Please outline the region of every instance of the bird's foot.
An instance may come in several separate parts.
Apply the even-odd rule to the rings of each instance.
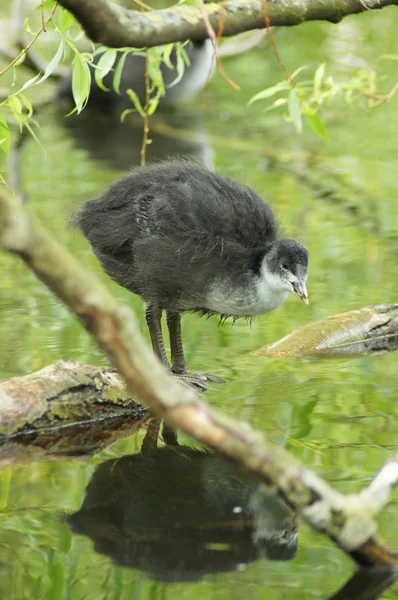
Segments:
[[[181,380],[181,382],[190,387],[201,393],[207,390],[208,388],[207,382],[218,383],[226,383],[226,381],[220,377],[211,374],[199,373],[192,373],[188,372],[180,373],[174,373],[173,371],[173,375]]]

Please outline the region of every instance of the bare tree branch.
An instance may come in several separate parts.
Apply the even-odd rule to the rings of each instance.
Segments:
[[[360,495],[344,496],[303,466],[286,452],[267,441],[264,435],[246,424],[227,417],[200,401],[193,391],[185,387],[167,373],[146,344],[130,309],[119,306],[93,275],[89,273],[38,224],[31,219],[19,203],[4,191],[0,198],[0,247],[20,256],[44,283],[76,313],[125,379],[129,391],[152,409],[157,415],[195,439],[243,465],[264,484],[270,486],[316,530],[323,532],[358,563],[364,565],[398,566],[398,557],[380,544],[375,538],[377,528],[372,511]]]
[[[71,11],[93,41],[111,47],[149,47],[188,39],[201,40],[209,36],[200,8],[192,6],[180,6],[166,10],[155,10],[145,13],[127,9],[116,4],[109,0],[59,0],[60,4]],[[206,4],[205,9],[212,27],[217,33],[222,23],[222,36],[228,36],[254,29],[262,29],[266,27],[264,15],[266,13],[272,26],[292,26],[307,21],[324,20],[336,23],[346,16],[372,9],[380,9],[390,5],[398,5],[398,0],[331,0],[327,2],[316,0],[281,0],[277,2],[270,0],[230,0],[220,4]]]

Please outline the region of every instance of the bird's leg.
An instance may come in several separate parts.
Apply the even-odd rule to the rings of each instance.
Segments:
[[[178,374],[185,374],[188,370],[186,364],[182,342],[181,329],[181,317],[180,312],[166,311],[166,319],[169,332],[171,355],[171,368],[173,373]]]
[[[173,373],[188,383],[198,388],[202,391],[208,388],[204,381],[210,381],[216,383],[222,383],[226,382],[222,378],[209,374],[195,374],[189,373],[186,365],[182,341],[181,328],[181,313],[167,310],[166,313],[167,324],[169,332],[171,353],[171,369]]]
[[[149,458],[154,458],[157,456],[158,446],[157,446],[161,422],[160,418],[153,417],[148,421],[147,429],[141,448],[141,454]],[[177,431],[170,426],[163,422],[162,438],[166,445],[178,446]]]
[[[178,446],[179,444],[178,445],[177,431],[171,426],[163,422],[163,424],[162,437],[165,444],[171,446]]]
[[[149,458],[156,456],[158,450],[157,446],[159,431],[161,420],[157,418],[151,418],[148,423],[147,429],[141,448],[141,454]]]
[[[149,303],[146,308],[145,315],[148,328],[154,353],[157,355],[166,369],[170,370],[170,366],[167,358],[166,351],[164,346],[161,323],[162,309],[157,306]]]
[[[170,365],[168,361],[163,339],[161,321],[162,313],[162,309],[153,304],[148,304],[145,312],[146,320],[150,335],[152,345],[154,352],[159,358],[166,369],[170,372]],[[154,419],[153,422],[150,422],[143,446],[143,450],[147,451],[148,447],[153,452],[153,445],[156,450],[159,429],[161,421],[160,419]],[[165,423],[163,423],[163,431],[162,436],[166,445],[178,445],[177,434],[173,428]]]
[[[168,371],[172,370],[168,361],[163,339],[161,323],[162,309],[157,306],[152,304],[148,304],[145,312],[146,320],[150,335],[153,350],[156,355],[161,361],[163,365]],[[163,434],[166,444],[172,445],[177,442],[177,434],[168,426],[163,430]],[[194,378],[191,380],[187,378],[183,380],[189,385],[190,384],[199,391],[204,391],[207,387],[202,380]],[[182,355],[182,360],[184,360],[183,353]],[[177,375],[180,377],[183,375]]]

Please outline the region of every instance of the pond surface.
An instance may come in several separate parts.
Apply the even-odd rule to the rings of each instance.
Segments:
[[[398,433],[396,401],[398,385],[397,354],[328,360],[270,359],[248,353],[277,340],[300,326],[337,313],[375,304],[397,302],[398,261],[397,136],[398,119],[395,100],[371,111],[362,100],[350,106],[339,101],[322,111],[331,141],[324,143],[307,130],[300,137],[278,114],[262,112],[261,103],[246,108],[250,97],[266,86],[276,84],[284,75],[268,45],[227,61],[223,64],[230,77],[242,87],[237,93],[217,74],[203,96],[174,115],[158,115],[154,121],[152,157],[193,154],[221,171],[253,186],[264,198],[269,196],[286,233],[304,242],[310,251],[309,307],[291,297],[273,314],[256,319],[250,327],[243,321],[219,326],[216,318],[205,320],[189,314],[182,319],[188,363],[194,371],[211,371],[228,380],[227,386],[212,386],[205,396],[210,404],[258,427],[342,492],[356,492],[366,485],[397,445]],[[285,535],[284,553],[255,549],[246,540],[256,537],[263,514],[252,507],[257,492],[214,459],[199,487],[203,461],[189,458],[192,469],[183,480],[183,470],[169,463],[171,485],[166,493],[156,475],[151,487],[135,465],[145,434],[145,430],[85,460],[74,459],[9,466],[0,472],[0,597],[10,599],[218,599],[329,598],[351,575],[354,565],[326,539],[300,522],[297,536],[291,515],[281,516],[274,541]],[[119,301],[133,306],[145,330],[141,301],[107,279],[81,235],[66,227],[69,216],[83,200],[99,196],[107,185],[139,161],[140,131],[132,118],[124,129],[103,117],[64,120],[65,111],[53,105],[39,112],[40,137],[45,153],[29,138],[20,150],[20,186],[29,208],[55,236],[101,278]],[[55,361],[72,359],[98,365],[108,364],[79,323],[16,258],[1,255],[0,377],[4,379],[33,372]],[[347,77],[357,68],[376,67],[385,92],[396,83],[396,62],[378,57],[397,53],[397,12],[394,8],[345,19],[340,25],[308,24],[274,33],[280,55],[290,71],[304,64],[313,68],[324,60],[335,77]],[[175,520],[173,491],[184,485],[193,521],[181,520],[183,532],[170,543],[171,534],[165,523],[147,527],[151,515],[166,519]],[[380,532],[389,546],[397,548],[398,508],[395,498],[379,517]],[[226,488],[241,526],[221,528],[223,517],[215,508]],[[201,509],[205,523],[214,511],[214,537],[196,536]],[[138,535],[134,506],[152,505],[143,518]],[[87,517],[71,528],[72,513]],[[397,598],[397,589],[393,587],[382,597]],[[138,550],[130,549],[131,538],[141,540]],[[191,447],[192,441],[181,436],[180,442]],[[133,455],[118,466],[118,457]],[[112,476],[110,460],[115,461],[116,475]],[[204,496],[207,512],[197,501]],[[239,486],[241,496],[232,495]]]

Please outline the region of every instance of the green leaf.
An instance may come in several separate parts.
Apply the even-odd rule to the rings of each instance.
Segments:
[[[69,11],[64,8],[62,8],[58,16],[58,24],[60,31],[64,31],[70,28],[75,22],[74,16]]]
[[[39,84],[46,80],[55,70],[63,57],[65,42],[61,39],[56,53],[50,62],[47,66],[43,75],[37,84]]]
[[[26,109],[28,113],[27,116],[29,118],[31,117],[33,113],[33,109],[32,105],[30,101],[24,94],[20,93],[18,95]]]
[[[255,95],[249,100],[248,105],[249,106],[255,102],[259,100],[266,99],[271,97],[277,93],[286,90],[290,89],[291,86],[289,82],[285,81],[282,81],[271,87],[265,89]]]
[[[320,118],[316,113],[310,114],[312,113],[305,113],[305,116],[310,126],[316,135],[325,141],[328,141],[328,136],[326,128],[323,122]]]
[[[291,75],[290,77],[294,80],[300,72],[301,72],[307,68],[307,66],[303,65],[305,66],[301,66],[294,71]]]
[[[43,151],[45,153],[46,153],[45,150],[36,134],[29,121],[25,120],[24,123],[25,126],[30,133],[33,138]],[[35,121],[31,120],[32,124],[33,122],[37,127],[37,123]]]
[[[352,104],[353,100],[354,90],[347,90],[345,93],[344,98],[345,96],[345,100],[348,105]]]
[[[288,108],[289,116],[292,121],[295,128],[298,133],[302,133],[302,117],[301,106],[297,96],[296,92],[293,88],[290,92],[288,100]]]
[[[272,105],[266,107],[263,111],[264,114],[267,114],[266,113],[279,108],[282,106],[286,105],[288,103],[288,99],[286,98],[279,98],[272,103]]]
[[[398,54],[386,54],[378,57],[378,60],[383,59],[389,60],[393,60],[397,61],[398,59]]]
[[[76,54],[72,64],[72,92],[78,114],[82,111],[89,97],[91,82],[91,73],[88,64],[82,55]]]
[[[161,65],[162,57],[161,48],[159,47],[149,48],[148,61],[148,73],[150,78],[151,84],[151,91],[156,88],[161,91],[161,94],[164,94],[165,90],[164,82],[162,72],[160,67]]]
[[[10,96],[8,99],[8,104],[10,108],[14,115],[18,115],[22,114],[22,104],[20,100],[14,95],[15,96]]]
[[[187,66],[191,66],[191,62],[190,57],[186,49],[186,45],[189,44],[189,47],[192,47],[192,42],[187,42],[185,43],[178,43],[177,46],[177,50],[178,52],[178,48],[181,47],[181,50],[180,50],[183,57],[184,61]]]
[[[95,81],[98,87],[104,91],[110,91],[103,83],[103,79],[111,70],[114,64],[117,57],[117,52],[114,48],[103,53],[97,64],[95,71]]]
[[[18,93],[20,93],[33,85],[37,80],[39,76],[40,78],[40,73],[39,73],[33,77],[26,82],[25,83],[20,89]]]
[[[7,121],[2,116],[0,113],[0,127],[2,127],[8,130],[9,128]]]
[[[163,61],[169,69],[173,70],[175,68],[172,62],[171,61],[171,55],[174,47],[174,43],[170,43],[166,45],[165,44],[163,51],[162,57]]]
[[[121,114],[120,120],[122,124],[123,123],[127,115],[128,115],[132,113],[137,112],[133,109],[125,109]]]
[[[321,88],[324,77],[326,65],[327,64],[323,63],[318,66],[318,67],[315,72],[314,77],[314,92],[315,96],[318,96],[321,90]]]
[[[130,99],[132,100],[134,107],[139,114],[144,118],[146,116],[143,108],[137,95],[132,89],[127,89],[127,93]]]
[[[47,9],[51,9],[55,6],[56,0],[44,0],[43,3],[41,3],[36,6],[36,10]]]
[[[1,148],[5,153],[7,157],[8,156],[10,151],[11,140],[11,136],[8,124],[0,114],[0,134],[1,142],[0,140]]]
[[[31,29],[29,21],[30,21],[29,17],[26,17],[24,20],[24,24],[23,26],[25,31],[30,34],[33,35],[34,35],[34,33]]]
[[[177,77],[168,86],[169,88],[174,86],[178,84],[181,80],[184,74],[186,65],[189,65],[189,58],[185,50],[181,44],[176,44],[176,65]],[[188,57],[188,64],[186,61]]]
[[[113,88],[116,93],[120,95],[120,88],[121,78],[125,62],[128,55],[127,51],[126,53],[122,54],[116,66],[113,81]]]
[[[18,124],[20,132],[22,132],[24,124],[24,119],[22,115],[23,114],[14,113],[13,115]]]
[[[21,53],[14,64],[14,68],[15,67],[19,66],[24,63],[26,57],[26,53]]]
[[[154,98],[151,98],[149,104],[147,111],[148,109],[148,114],[149,116],[153,115],[157,108],[159,103],[160,97],[160,95],[158,95]]]

